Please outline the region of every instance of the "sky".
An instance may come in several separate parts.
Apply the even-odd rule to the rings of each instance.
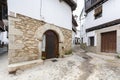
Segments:
[[[77,7],[75,11],[74,10],[73,14],[78,16],[79,17],[81,12],[84,6],[84,0],[77,0]],[[78,17],[77,22],[79,26],[79,19]],[[80,30],[80,27],[78,26],[77,29],[78,30]]]
[[[77,0],[77,7],[75,11],[74,10],[73,14],[79,16],[81,12],[83,7],[84,7],[84,0]]]

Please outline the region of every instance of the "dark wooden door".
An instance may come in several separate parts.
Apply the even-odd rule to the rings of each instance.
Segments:
[[[58,37],[55,32],[54,32],[50,30],[45,33],[46,37],[46,47],[45,51],[46,53],[46,57],[47,59],[52,58],[53,58],[57,57],[58,53]]]
[[[109,52],[107,53],[111,52],[109,53],[115,53],[116,51],[116,31],[111,31],[113,32],[102,33],[101,36],[101,51],[104,52]]]

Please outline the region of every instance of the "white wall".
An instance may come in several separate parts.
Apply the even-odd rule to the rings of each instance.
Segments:
[[[86,18],[85,16],[85,22],[84,19],[81,23],[82,26],[83,24],[83,27],[81,27],[81,37],[83,37],[83,41],[85,44],[86,42],[88,46],[89,44],[89,38],[90,36],[94,36],[95,41],[94,45],[95,44],[96,47],[97,43],[97,39],[96,41],[97,37],[95,33],[95,31],[92,31],[87,33],[84,31],[88,28],[90,28],[101,24],[115,20],[120,18],[120,12],[119,7],[120,9],[120,3],[119,5],[120,1],[120,0],[109,0],[102,5],[103,8],[102,17],[98,18],[99,19],[94,19],[94,10],[93,10],[87,14]]]
[[[8,43],[7,32],[6,30],[5,32],[1,32],[0,35],[0,39],[2,43],[3,41],[6,45]]]
[[[34,0],[36,1],[30,0],[8,0],[8,10],[11,11],[25,15],[31,17],[38,19],[40,19],[40,0]]]
[[[87,35],[85,29],[87,28],[84,26],[85,22],[85,17],[86,19],[85,15],[84,8],[82,12],[81,10],[81,14],[79,18],[80,20],[80,38],[82,39],[83,37],[83,43],[87,43]]]
[[[75,36],[76,37],[80,38],[80,30],[77,30]]]
[[[94,26],[105,23],[111,21],[116,20],[114,19],[119,19],[120,17],[120,8],[119,10],[120,6],[120,0],[109,0],[102,5],[103,7],[102,17],[98,18],[99,19],[94,19],[94,10],[93,10],[90,12],[88,14],[86,18],[85,24],[86,28],[94,27]]]
[[[14,12],[22,14],[33,18],[41,20],[41,19],[45,21],[46,22],[57,25],[58,26],[68,29],[72,30],[72,12],[70,6],[63,1],[61,2],[58,1],[60,0],[34,0],[36,1],[30,0],[8,0],[8,10]]]

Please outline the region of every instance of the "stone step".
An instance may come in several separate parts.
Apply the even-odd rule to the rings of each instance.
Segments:
[[[16,63],[8,65],[8,71],[9,73],[13,73],[17,71],[18,70],[23,70],[31,68],[35,66],[37,66],[43,63],[43,60],[39,59],[39,60],[28,61],[24,62]]]
[[[115,60],[115,56],[110,56],[102,54],[97,54],[89,52],[86,54],[92,57],[96,57],[106,60]]]

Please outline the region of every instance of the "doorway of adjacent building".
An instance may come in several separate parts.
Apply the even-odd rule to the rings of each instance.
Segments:
[[[57,35],[54,31],[50,30],[49,30],[44,33],[46,34],[44,34],[46,39],[45,40],[45,44],[46,42],[45,47],[46,59],[53,58],[59,57],[58,56],[59,53],[58,52],[59,40]]]
[[[101,52],[114,53],[116,52],[116,31],[112,31],[110,32],[102,33],[101,36]]]
[[[0,57],[2,54],[6,54],[8,51],[8,9],[7,0],[0,0]]]

